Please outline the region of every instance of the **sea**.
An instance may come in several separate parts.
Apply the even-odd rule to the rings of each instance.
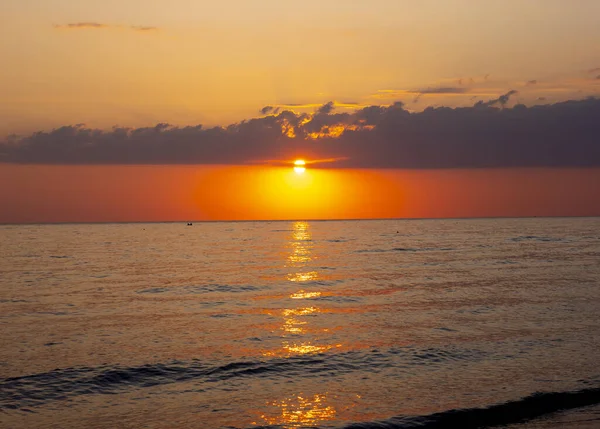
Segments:
[[[600,428],[600,218],[505,218],[497,219],[232,222],[0,225],[0,428],[334,428]]]

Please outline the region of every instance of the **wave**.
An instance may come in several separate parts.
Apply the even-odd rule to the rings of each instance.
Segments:
[[[537,393],[517,400],[482,408],[455,409],[423,416],[404,416],[394,417],[385,421],[357,423],[348,425],[344,429],[403,429],[420,428],[427,429],[450,428],[472,429],[488,427],[493,427],[519,423],[541,417],[551,413],[598,404],[600,403],[600,388],[589,388],[576,391],[562,392],[551,392]]]
[[[372,349],[360,351],[349,351],[338,353],[322,353],[312,355],[264,360],[236,361],[218,365],[210,364],[197,360],[184,362],[176,361],[166,364],[149,364],[131,367],[114,366],[80,367],[57,369],[48,372],[12,378],[0,379],[0,409],[19,409],[38,406],[49,402],[63,400],[81,395],[102,394],[115,394],[125,390],[136,389],[180,382],[197,382],[202,383],[199,389],[208,389],[216,383],[235,378],[253,377],[284,378],[290,379],[317,376],[330,377],[331,375],[366,371],[375,372],[392,369],[395,374],[410,373],[418,366],[424,365],[435,366],[450,362],[479,360],[485,355],[477,350],[398,347],[384,350]]]
[[[124,391],[181,382],[191,382],[198,391],[205,391],[223,381],[235,378],[245,378],[260,377],[292,379],[300,377],[330,377],[335,374],[369,371],[376,372],[391,369],[394,374],[414,372],[416,365],[443,365],[451,361],[471,362],[485,357],[485,353],[475,350],[452,349],[444,350],[434,348],[422,349],[411,347],[400,347],[386,350],[351,351],[335,354],[317,354],[310,356],[250,361],[236,361],[218,365],[212,365],[196,360],[185,362],[175,361],[168,364],[150,364],[132,367],[110,367],[106,366],[57,369],[48,372],[0,380],[0,409],[13,410],[20,409],[35,413],[35,407],[55,401],[65,400],[82,395],[107,394],[117,394]],[[348,424],[345,429],[365,429],[460,428],[465,429],[501,426],[526,421],[552,413],[591,405],[600,404],[600,388],[589,387],[575,391],[537,393],[512,401],[481,408],[454,409],[427,415],[398,416],[385,420]]]

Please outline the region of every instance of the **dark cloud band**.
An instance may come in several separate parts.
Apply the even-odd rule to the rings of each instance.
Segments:
[[[336,159],[339,167],[366,168],[467,168],[539,166],[554,167],[600,167],[600,99],[595,98],[529,107],[518,105],[511,108],[505,107],[515,91],[510,91],[499,98],[464,108],[429,108],[417,113],[407,111],[402,103],[386,106],[369,106],[351,113],[335,113],[332,104],[325,104],[313,114],[297,114],[286,110],[276,113],[273,108],[262,110],[267,116],[246,121],[226,127],[206,128],[202,126],[177,127],[165,124],[144,128],[115,128],[109,131],[88,128],[82,125],[66,126],[47,132],[38,132],[26,137],[10,137],[0,144],[0,161],[14,163],[60,164],[251,164],[271,159],[284,160],[299,156],[309,159]]]

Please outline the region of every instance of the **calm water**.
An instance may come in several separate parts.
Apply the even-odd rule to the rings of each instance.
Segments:
[[[106,428],[331,427],[339,428],[468,427],[512,422],[523,416],[600,403],[600,218],[556,219],[203,223],[0,226],[0,421],[5,428],[68,427]]]

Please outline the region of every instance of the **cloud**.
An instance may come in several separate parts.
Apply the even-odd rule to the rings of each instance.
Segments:
[[[600,167],[600,98],[591,98],[528,107],[521,104],[505,107],[514,90],[497,98],[468,107],[429,107],[421,112],[411,112],[400,102],[387,106],[372,105],[350,112],[336,113],[324,107],[312,114],[282,111],[223,127],[206,128],[201,125],[180,127],[162,123],[152,127],[134,128],[116,127],[110,130],[93,129],[83,125],[65,126],[49,131],[40,131],[24,137],[11,136],[0,143],[0,160],[11,163],[66,164],[254,164],[263,160],[290,160],[301,154],[308,160],[338,160],[329,166],[360,168],[416,168],[557,167]]]
[[[598,75],[597,77],[596,75],[596,80],[600,80],[600,75]]]
[[[460,87],[435,87],[429,88],[415,90],[404,91],[409,94],[417,94],[413,100],[414,103],[416,103],[420,100],[423,95],[434,94],[438,95],[440,94],[444,95],[463,94],[468,92],[468,88]],[[460,79],[458,83],[462,86],[462,79]]]
[[[270,113],[274,111],[275,108],[274,107],[269,105],[270,106],[266,106],[259,110],[260,114],[265,115]]]
[[[129,28],[135,31],[144,32],[154,31],[158,31],[159,28],[158,27],[150,26],[130,26]]]
[[[588,95],[598,96],[600,89],[596,77],[598,73],[588,74],[596,69],[581,70],[555,78],[522,80],[518,81],[512,80],[490,79],[485,77],[469,78],[450,78],[442,80],[430,85],[420,85],[415,88],[393,89],[380,89],[364,98],[364,100],[370,100],[375,104],[399,100],[414,104],[413,109],[421,110],[428,106],[436,106],[467,107],[475,96],[485,104],[489,106],[506,107],[515,99],[516,92],[507,93],[508,89],[518,90],[519,102],[534,103],[538,96],[549,97],[555,102],[563,101]]]
[[[493,106],[498,104],[502,107],[504,107],[508,102],[511,96],[519,93],[515,90],[511,90],[506,93],[500,96],[496,99],[493,99],[486,102],[482,101],[477,102],[474,107],[486,107]]]
[[[112,25],[94,22],[79,22],[75,23],[71,23],[59,25],[54,25],[54,28],[59,29],[69,29],[73,30],[80,29],[126,29],[138,32],[147,32],[158,31],[159,29],[158,27],[150,26],[140,26],[130,25],[126,26],[116,25]]]
[[[497,100],[498,103],[502,106],[506,105],[512,95],[514,95],[518,94],[518,91],[514,90],[511,90],[505,94],[500,96]]]
[[[594,74],[598,72],[600,72],[600,67],[595,67],[597,68],[592,68],[588,70],[589,75],[590,74]]]
[[[428,88],[416,90],[409,91],[407,92],[418,94],[462,94],[468,92],[468,88],[456,87],[436,87],[432,88]]]
[[[80,22],[76,23],[72,23],[61,25],[57,25],[53,26],[56,28],[63,29],[84,29],[88,28],[97,29],[109,28],[110,26],[109,25],[95,22]]]
[[[331,101],[323,105],[317,109],[317,113],[326,115],[330,113],[335,109],[334,103],[335,102]]]
[[[329,113],[336,108],[356,109],[365,105],[355,101],[331,101],[325,104],[319,103],[283,103],[275,105],[268,105],[259,110],[262,115],[272,113],[277,114],[278,112],[287,108],[296,109],[313,109],[321,113]]]

